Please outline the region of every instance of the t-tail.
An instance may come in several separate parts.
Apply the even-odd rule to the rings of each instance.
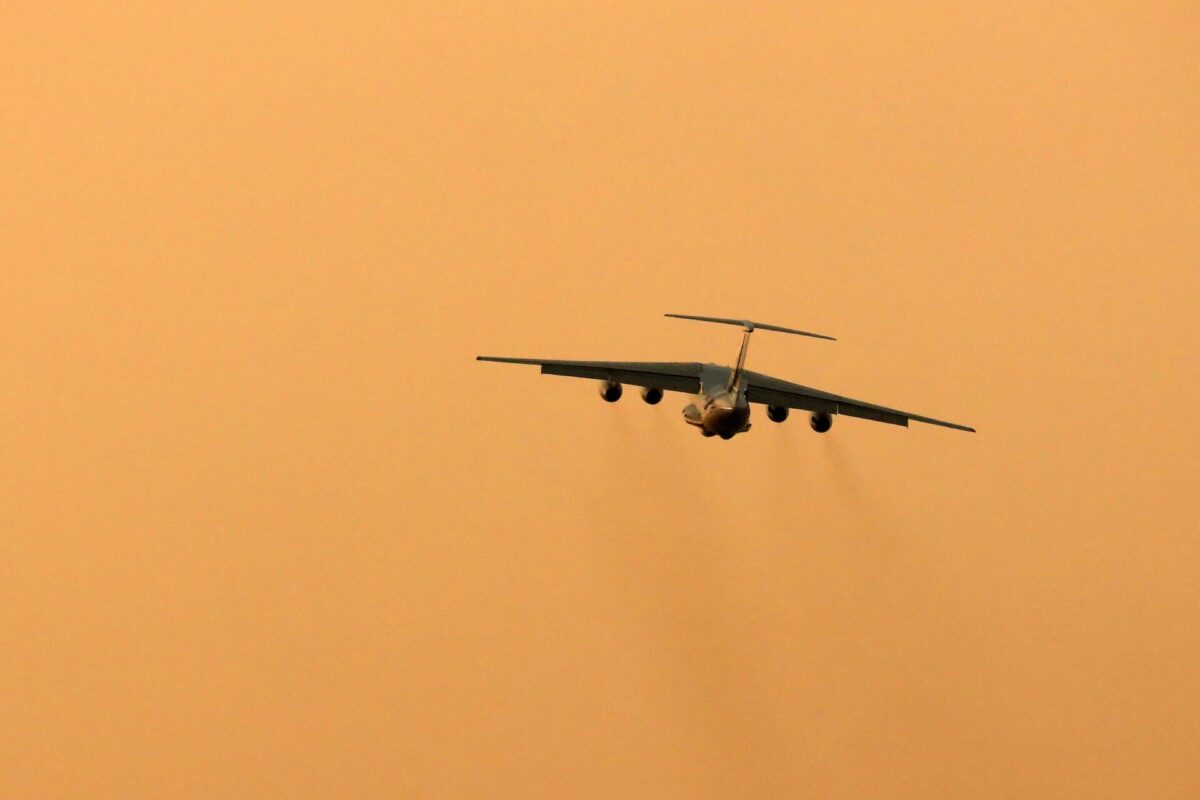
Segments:
[[[736,366],[730,376],[730,380],[727,388],[732,392],[736,392],[741,380],[748,349],[750,335],[757,329],[767,330],[828,340],[836,341],[835,337],[790,328],[747,320],[667,313],[667,317],[741,326],[745,330]]]

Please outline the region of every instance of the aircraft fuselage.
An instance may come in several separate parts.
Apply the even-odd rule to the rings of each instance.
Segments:
[[[704,436],[720,436],[726,440],[750,428],[749,421],[751,410],[742,385],[732,385],[734,369],[709,364],[702,367],[701,378],[701,391],[694,402],[683,409],[684,422],[699,428]]]

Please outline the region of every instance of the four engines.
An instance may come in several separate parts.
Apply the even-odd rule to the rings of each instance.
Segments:
[[[599,388],[600,396],[607,402],[616,402],[622,397],[623,387],[621,383],[614,381],[601,381]],[[810,419],[810,425],[813,430],[819,433],[825,433],[831,429],[833,420],[831,415],[826,412],[812,412]],[[790,409],[784,406],[767,405],[767,416],[772,422],[781,423],[789,418]],[[661,388],[653,387],[643,387],[640,393],[642,398],[647,404],[654,405],[659,403],[663,398],[664,392]]]

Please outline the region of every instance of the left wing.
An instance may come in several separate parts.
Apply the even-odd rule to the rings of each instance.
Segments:
[[[481,356],[477,356],[477,360],[540,366],[543,374],[607,380],[626,384],[694,394],[700,391],[700,364],[681,362],[619,362],[550,360]]]
[[[974,428],[851,399],[785,381],[755,372],[745,371],[744,378],[746,385],[745,397],[749,402],[857,417],[906,427],[911,420],[975,433]]]

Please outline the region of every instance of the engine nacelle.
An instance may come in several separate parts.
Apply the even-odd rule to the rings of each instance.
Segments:
[[[768,405],[767,410],[767,415],[770,420],[777,423],[782,423],[788,418],[790,410],[788,407],[780,406]]]
[[[664,393],[661,388],[653,387],[644,387],[641,391],[641,397],[647,404],[654,405],[658,403],[662,400]]]
[[[810,425],[813,430],[819,433],[823,433],[829,431],[833,424],[832,416],[826,412],[814,412],[811,416]]]
[[[600,396],[607,402],[615,402],[621,398],[623,391],[622,384],[614,381],[602,381],[599,388]]]

